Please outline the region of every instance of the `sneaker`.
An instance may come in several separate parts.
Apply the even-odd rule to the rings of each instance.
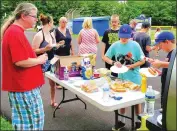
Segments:
[[[121,129],[125,127],[125,123],[124,123],[120,121],[118,121],[118,129],[114,129],[116,128],[114,127],[111,129],[114,130],[115,131],[115,130],[119,131]]]

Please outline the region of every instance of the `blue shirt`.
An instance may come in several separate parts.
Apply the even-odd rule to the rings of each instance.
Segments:
[[[119,41],[118,41],[111,45],[111,46],[107,51],[105,55],[106,56],[111,59],[114,55],[116,57],[116,61],[118,61],[122,64],[128,65],[133,64],[137,62],[142,60],[144,56],[144,54],[140,46],[137,42],[130,40],[125,44],[123,44]],[[136,67],[136,68],[129,70],[127,72],[119,74],[118,77],[125,80],[129,80],[139,85],[141,85],[141,76],[139,72],[140,67]],[[129,56],[131,57],[128,57]]]

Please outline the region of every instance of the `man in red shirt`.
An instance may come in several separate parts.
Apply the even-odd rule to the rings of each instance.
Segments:
[[[9,100],[12,111],[12,123],[16,131],[17,130],[42,130],[44,123],[44,114],[43,105],[40,93],[40,88],[44,83],[44,78],[42,73],[41,64],[45,63],[48,58],[46,54],[40,55],[42,56],[37,57],[33,51],[24,33],[26,29],[34,27],[37,21],[37,8],[33,4],[29,3],[20,3],[16,8],[14,12],[14,16],[9,17],[9,18],[4,24],[1,31],[2,35],[1,34],[2,40],[2,90],[8,91]]]

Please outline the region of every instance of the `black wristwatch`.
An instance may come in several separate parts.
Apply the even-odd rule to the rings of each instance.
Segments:
[[[112,65],[114,65],[115,61],[112,61]]]

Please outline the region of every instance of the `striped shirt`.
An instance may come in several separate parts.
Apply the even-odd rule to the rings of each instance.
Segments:
[[[79,55],[83,54],[92,53],[96,54],[97,52],[97,46],[96,39],[96,35],[95,31],[97,30],[93,29],[82,29],[80,34],[81,36],[81,44],[79,46],[79,53],[78,53]]]

